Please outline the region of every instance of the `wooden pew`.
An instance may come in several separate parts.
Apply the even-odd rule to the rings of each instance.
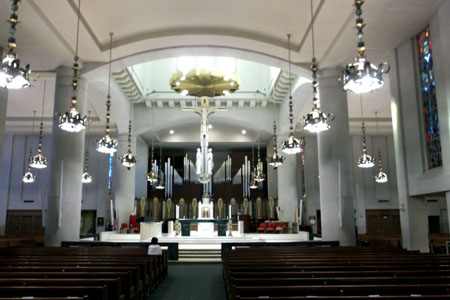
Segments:
[[[90,279],[78,278],[54,278],[50,279],[34,278],[0,278],[0,287],[5,286],[21,286],[25,287],[32,286],[95,286],[105,286],[107,289],[106,295],[107,299],[112,300],[121,300],[125,298],[122,294],[120,282],[120,278],[112,279],[97,278],[94,280]]]
[[[450,257],[408,252],[398,249],[345,247],[321,248],[314,248],[287,247],[278,248],[238,249],[224,253],[224,278],[228,296],[230,300],[239,299],[245,300],[262,299],[304,299],[311,297],[322,299],[366,299],[375,297],[383,299],[412,299],[419,295],[427,295],[426,299],[450,299]]]
[[[141,299],[157,286],[167,274],[167,251],[163,251],[163,255],[159,257],[148,256],[146,248],[130,248],[101,247],[97,248],[26,248],[4,249],[0,249],[0,281],[9,277],[19,280],[41,279],[43,286],[49,284],[42,279],[51,279],[61,274],[59,283],[63,284],[64,279],[69,278],[78,280],[77,285],[82,284],[82,280],[90,280],[98,278],[111,281],[107,286],[110,291],[115,289],[118,298],[123,293],[123,299]],[[115,279],[108,275],[106,279],[100,276],[111,272],[123,274]],[[110,279],[118,281],[119,290]],[[94,276],[85,274],[99,274]],[[19,273],[26,277],[20,277]],[[16,273],[17,275],[7,276]]]
[[[87,296],[87,300],[108,300],[107,295],[107,286],[0,286],[0,295],[3,297],[21,297],[33,295],[35,297],[67,297],[72,296],[79,297],[83,297]]]
[[[120,280],[121,292],[125,300],[130,299],[129,293],[131,288],[131,272],[65,272],[0,272],[0,280],[5,278],[10,279],[61,279],[92,279],[96,280],[100,278],[105,279],[116,279]]]

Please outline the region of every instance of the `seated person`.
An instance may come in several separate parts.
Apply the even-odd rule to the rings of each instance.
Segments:
[[[162,253],[160,245],[158,245],[158,239],[155,237],[154,236],[151,240],[151,243],[148,248],[148,255],[158,256],[163,254]]]

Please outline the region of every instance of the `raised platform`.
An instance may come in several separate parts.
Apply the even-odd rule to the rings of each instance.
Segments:
[[[209,237],[187,236],[189,237],[181,236],[168,236],[166,233],[158,237],[160,243],[178,243],[180,249],[203,249],[216,250],[221,249],[222,243],[287,243],[308,241],[308,232],[300,232],[295,234],[246,234],[240,235],[236,234],[231,237],[227,236],[223,237]],[[102,232],[99,239],[103,242],[117,242],[121,243],[126,242],[150,242],[151,238],[142,240],[139,234],[121,234],[114,232]]]
[[[241,245],[245,246],[256,243],[260,244],[273,243],[295,243],[308,241],[308,232],[301,232],[297,234],[248,234],[240,235],[236,233],[232,236],[217,236],[211,237],[189,236],[171,236],[164,234],[158,237],[160,244],[165,245],[178,244],[177,249],[178,253],[176,261],[181,263],[186,262],[220,262],[222,254],[223,248],[230,249],[230,244],[234,246]],[[113,232],[103,232],[101,235],[101,242],[122,243],[149,243],[151,238],[142,240],[140,234],[120,234]]]

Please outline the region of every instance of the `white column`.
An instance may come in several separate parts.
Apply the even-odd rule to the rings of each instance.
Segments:
[[[305,181],[306,199],[305,203],[306,209],[304,219],[309,226],[309,217],[316,217],[317,213],[317,210],[320,210],[320,194],[318,170],[318,159],[317,136],[315,135],[306,135],[305,138]],[[312,225],[314,235],[317,234],[317,218],[316,223]]]
[[[278,205],[280,208],[279,216],[278,216],[281,221],[285,221],[289,222],[289,228],[295,221],[295,212],[298,206],[298,199],[299,195],[298,190],[298,185],[297,168],[299,165],[297,160],[300,159],[300,155],[290,154],[292,155],[283,154],[286,158],[283,164],[277,168],[278,182]]]
[[[398,197],[399,202],[402,244],[403,248],[410,250],[418,250],[428,252],[428,219],[424,209],[423,199],[414,198],[410,197],[409,190],[407,153],[406,140],[407,142],[405,126],[412,126],[405,121],[405,116],[411,113],[410,109],[415,109],[410,99],[416,99],[415,96],[408,95],[406,99],[402,97],[402,86],[405,85],[406,78],[411,81],[413,80],[411,73],[414,69],[412,65],[408,63],[412,60],[412,52],[411,45],[405,45],[400,49],[396,49],[390,58],[391,70],[390,74],[391,106],[391,111],[393,131],[394,147]],[[402,77],[402,82],[399,81]]]
[[[145,176],[148,172],[149,156],[149,147],[147,143],[142,138],[138,138],[136,144],[136,150],[137,162],[135,174],[136,180],[135,192],[135,196],[139,198],[143,197],[147,198],[147,188],[148,184]]]
[[[341,246],[346,246],[355,245],[355,227],[353,203],[353,190],[351,148],[347,102],[347,96],[338,79],[341,74],[340,70],[334,69],[322,70],[322,74],[319,78],[319,88],[321,108],[323,112],[335,114],[335,119],[331,124],[331,128],[327,131],[318,134],[318,158],[319,170],[321,219],[322,233],[323,240],[338,240]]]
[[[4,88],[0,88],[0,171],[1,169],[0,176],[4,173],[2,167],[4,142],[5,132],[6,116],[7,106],[8,94],[8,90]],[[5,235],[6,222],[8,202],[7,192],[3,193],[6,197],[0,197],[0,235]]]
[[[45,246],[60,246],[61,241],[75,241],[79,240],[80,230],[81,206],[82,188],[81,177],[83,170],[83,164],[85,136],[85,130],[78,133],[69,133],[58,128],[58,121],[56,117],[53,121],[52,132],[52,152],[50,164],[50,179],[48,197],[48,207],[45,232]],[[63,113],[69,109],[72,95],[72,88],[71,84],[72,76],[72,68],[62,67],[57,67],[55,90],[54,107],[53,111],[56,113]],[[86,82],[79,77],[77,90],[78,110],[83,117],[86,111],[87,101]]]
[[[271,197],[276,198],[278,195],[278,185],[277,170],[272,167],[274,166],[267,165],[267,181],[268,193],[268,197]],[[267,143],[266,150],[267,156],[271,155],[273,151],[273,147],[274,141],[272,138],[268,144]],[[279,153],[281,153],[281,149],[279,149]],[[280,168],[282,167],[281,165]]]
[[[447,219],[448,217],[447,223],[449,226],[449,228],[447,228],[448,232],[450,232],[450,208],[449,210],[450,206],[450,191],[447,191],[446,193],[446,197],[447,213]],[[442,224],[442,221],[441,222]]]
[[[134,210],[135,188],[136,170],[136,166],[129,169],[120,164],[120,156],[126,153],[128,148],[128,134],[119,135],[118,142],[118,150],[115,155],[115,159],[117,159],[116,168],[116,176],[115,183],[114,200],[116,204],[116,210],[119,226],[123,223],[129,224],[129,216]],[[136,138],[132,137],[131,147],[134,155],[136,152]]]

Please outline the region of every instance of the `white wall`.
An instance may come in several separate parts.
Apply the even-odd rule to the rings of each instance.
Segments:
[[[420,93],[420,83],[418,75],[415,37],[398,47],[389,59],[396,62],[393,66],[390,76],[396,77],[396,84],[391,85],[392,94],[400,99],[399,113],[403,119],[402,126],[405,149],[401,149],[405,156],[407,169],[408,192],[409,196],[418,196],[440,192],[450,191],[450,152],[449,107],[448,102],[450,98],[450,60],[448,56],[448,50],[450,46],[450,33],[448,29],[450,25],[450,2],[444,1],[437,13],[430,21],[430,30],[434,63],[434,70],[436,82],[436,89],[441,138],[443,166],[438,168],[428,169],[426,165],[424,130],[422,123],[422,101]]]
[[[380,148],[383,162],[383,168],[389,179],[387,183],[382,184],[378,184],[374,181],[374,177],[378,172],[378,165],[370,169],[364,169],[358,168],[356,162],[362,152],[361,135],[352,135],[352,155],[354,187],[356,218],[356,224],[358,228],[358,233],[366,233],[366,226],[365,213],[366,209],[399,209],[398,201],[393,140],[391,135],[387,136],[377,135],[371,136],[367,136],[367,150],[369,154],[378,157],[378,148]],[[320,207],[319,177],[318,170],[317,143],[317,137],[312,135],[305,136],[305,157],[306,213],[304,221],[307,222],[309,216],[315,216]],[[317,226],[314,224],[313,229],[316,234]],[[379,202],[379,200],[388,200],[388,202]]]
[[[6,209],[11,210],[39,210],[46,209],[47,203],[42,199],[46,199],[50,168],[38,170],[32,168],[32,172],[37,177],[34,183],[23,184],[22,178],[27,168],[27,163],[30,145],[34,154],[36,154],[38,142],[38,135],[5,135],[0,182],[0,207],[3,208],[0,215],[0,234],[4,233],[6,221]],[[110,213],[108,195],[108,182],[109,156],[96,151],[96,143],[100,136],[98,135],[92,135],[88,137],[87,143],[89,146],[89,172],[94,180],[89,184],[83,184],[82,197],[82,210],[97,210],[97,217],[103,217],[106,225],[109,220]],[[136,190],[139,192],[138,196],[146,196],[146,191],[147,185],[144,177],[147,169],[148,149],[145,142],[138,144],[139,159],[137,171]],[[44,136],[43,145],[43,154],[51,162],[50,144],[51,140],[51,136]],[[114,156],[113,167],[113,184],[117,184],[114,181],[114,171],[116,167],[122,167],[118,162],[119,156],[124,153],[119,153]],[[97,232],[103,231],[104,227],[97,227]]]

